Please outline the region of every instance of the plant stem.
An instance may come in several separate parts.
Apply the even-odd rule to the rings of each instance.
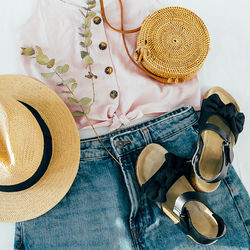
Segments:
[[[92,89],[93,103],[95,102],[95,86],[93,78],[93,75],[91,79],[92,83]],[[91,72],[92,73],[90,64],[89,66],[89,72]],[[88,53],[88,48],[87,51]]]
[[[92,85],[92,90],[93,104],[95,101],[95,87],[93,77],[93,75],[91,79]],[[90,64],[89,66],[88,64],[89,72],[92,73],[91,68]],[[86,10],[86,17],[88,15],[89,11],[90,10]],[[89,52],[89,50],[87,46],[86,51],[88,54]]]
[[[115,156],[112,155],[112,154],[106,147],[103,143],[96,131],[93,125],[90,120],[86,114],[84,114],[89,123],[98,139],[104,148],[108,153],[116,162],[119,166],[120,164],[118,160],[117,160]]]
[[[52,69],[55,74],[56,72],[56,74],[62,81],[63,83],[64,79],[59,75],[61,74],[59,74],[53,69]]]
[[[109,155],[116,161],[119,166],[120,164],[119,162],[116,158],[106,147],[103,143],[97,132],[94,127],[94,126],[91,121],[87,115],[84,111],[83,107],[80,105],[79,105],[87,120],[94,132],[100,142]],[[70,92],[73,97],[77,100],[77,98],[76,97],[67,84],[65,85]],[[63,81],[65,80],[53,69],[53,70],[59,78]]]

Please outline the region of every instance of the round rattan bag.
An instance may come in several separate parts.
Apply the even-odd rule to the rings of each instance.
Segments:
[[[151,73],[164,79],[164,82],[171,83],[177,83],[186,81],[194,77],[201,68],[207,56],[209,49],[209,34],[203,21],[195,14],[191,11],[180,7],[168,7],[156,11],[146,18],[142,24],[137,40],[137,48],[134,55],[135,60],[141,63],[144,68]]]

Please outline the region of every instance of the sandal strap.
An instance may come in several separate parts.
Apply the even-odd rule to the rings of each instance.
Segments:
[[[191,192],[186,192],[182,194],[176,199],[173,212],[181,219],[177,225],[184,233],[190,236],[197,242],[201,244],[209,244],[214,242],[225,235],[226,231],[226,226],[222,218],[213,212],[208,203],[203,193],[190,191]],[[217,237],[207,237],[199,233],[195,228],[192,223],[192,222],[189,211],[186,207],[186,204],[191,201],[197,201],[205,205],[212,213],[212,215],[216,221],[218,225],[218,232],[216,236]]]
[[[202,180],[208,183],[215,183],[225,178],[227,175],[228,168],[230,163],[232,163],[234,157],[233,148],[231,142],[231,137],[223,130],[219,127],[213,124],[205,124],[202,130],[199,134],[197,142],[197,148],[195,153],[192,159],[192,163],[195,174]],[[224,140],[222,144],[222,164],[220,172],[213,178],[211,179],[206,179],[202,177],[199,170],[199,166],[200,158],[204,144],[203,140],[201,136],[202,132],[207,130],[211,130],[215,132]]]
[[[221,119],[230,129],[234,135],[235,139],[235,143],[236,142],[239,134],[243,129],[244,121],[245,121],[245,117],[243,113],[239,112],[233,103],[224,104],[221,100],[218,94],[214,94],[203,100],[202,106],[201,109],[201,115],[199,121],[199,131],[203,131],[202,130],[205,125],[207,121],[211,116],[215,115]]]
[[[201,130],[199,134],[201,135],[203,131],[210,130],[214,131],[215,132],[225,141],[230,141],[231,143],[231,136],[228,134],[221,128],[214,124],[210,123],[206,123]]]
[[[167,192],[177,179],[186,174],[190,171],[191,167],[191,163],[190,162],[186,162],[186,160],[175,155],[171,153],[167,153],[165,156],[165,161],[158,171],[145,183],[142,186],[142,192],[146,194],[147,198],[155,202],[161,202],[161,203],[166,201],[166,194]]]

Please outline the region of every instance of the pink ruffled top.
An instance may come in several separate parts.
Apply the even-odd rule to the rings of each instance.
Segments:
[[[70,64],[70,68],[63,78],[74,77],[79,85],[75,90],[76,98],[88,97],[93,100],[93,86],[95,97],[89,116],[96,127],[110,126],[110,131],[117,129],[122,125],[128,125],[130,121],[145,116],[153,116],[172,111],[184,105],[192,105],[196,110],[200,109],[201,93],[197,77],[183,83],[172,85],[160,83],[150,78],[136,68],[127,56],[120,34],[110,29],[102,20],[98,25],[91,20],[92,43],[89,49],[90,54],[94,61],[91,70],[97,77],[92,85],[91,80],[85,77],[88,73],[85,63],[81,58],[80,52],[82,48],[79,42],[84,40],[79,34],[79,26],[84,23],[84,19],[77,6],[60,0],[39,0],[36,8],[33,14],[26,24],[21,27],[18,47],[27,47],[39,45],[50,58],[56,58],[56,65]],[[167,6],[160,0],[128,0],[123,1],[124,9],[124,29],[132,29],[138,27],[147,16],[154,11]],[[20,55],[18,59],[21,66],[21,73],[37,78],[55,90],[63,99],[71,111],[78,110],[78,106],[69,102],[66,95],[60,92],[66,88],[56,85],[60,80],[55,76],[51,79],[43,79],[40,72],[50,72],[47,68],[36,63],[34,59]],[[107,19],[116,28],[120,29],[120,9],[118,0],[105,7]],[[138,34],[128,34],[126,38],[129,49],[132,55],[136,47],[136,39]],[[75,117],[79,129],[90,127],[88,121],[83,117]],[[107,44],[106,49],[100,49],[102,41]],[[95,15],[101,17],[100,11]]]

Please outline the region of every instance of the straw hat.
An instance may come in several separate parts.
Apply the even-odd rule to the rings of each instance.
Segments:
[[[67,107],[57,94],[45,85],[38,81],[28,77],[15,75],[5,75],[0,77],[0,222],[17,222],[32,219],[45,213],[55,206],[63,198],[70,188],[74,180],[78,170],[80,154],[80,142],[77,128],[74,120],[70,112]]]

